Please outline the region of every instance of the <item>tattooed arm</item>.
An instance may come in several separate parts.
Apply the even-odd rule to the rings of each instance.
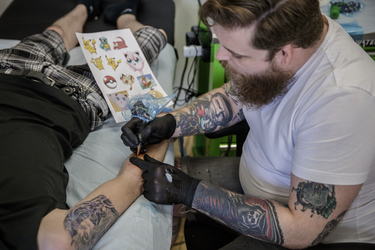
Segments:
[[[113,224],[121,214],[125,212],[130,205],[134,202],[143,191],[143,186],[142,171],[138,168],[129,162],[129,157],[123,165],[117,176],[113,179],[108,181],[97,188],[84,199],[69,210],[55,209],[44,217],[41,223],[38,234],[38,249],[91,249],[104,234]],[[162,161],[169,146],[170,140],[166,140],[161,143],[148,146],[148,153],[158,160]]]
[[[201,181],[196,190],[192,205],[193,208],[198,210],[243,234],[265,241],[291,248],[304,248],[318,244],[333,230],[342,218],[361,188],[361,185],[349,186],[339,186],[327,185],[311,182],[292,176],[290,195],[288,204],[283,204],[275,201],[256,198],[238,194],[228,191],[204,181]]]
[[[244,119],[242,108],[242,104],[234,97],[230,90],[230,84],[228,83],[222,87],[211,91],[201,96],[182,108],[170,113],[175,117],[177,124],[175,132],[173,136],[174,137],[186,136],[207,133],[219,130],[222,128],[228,127],[233,125]]]

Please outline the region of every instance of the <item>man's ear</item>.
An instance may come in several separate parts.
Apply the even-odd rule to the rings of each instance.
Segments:
[[[294,49],[292,45],[290,44],[285,46],[275,55],[276,59],[282,68],[283,67],[287,67],[290,65],[292,57],[294,56]]]

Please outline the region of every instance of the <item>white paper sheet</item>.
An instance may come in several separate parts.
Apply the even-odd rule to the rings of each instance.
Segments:
[[[116,30],[92,33],[76,33],[79,42],[85,58],[102,92],[116,122],[121,122],[126,121],[120,112],[127,109],[127,103],[130,98],[143,94],[150,94],[158,98],[168,96],[155,77],[136,40],[129,29],[124,29],[120,30]]]

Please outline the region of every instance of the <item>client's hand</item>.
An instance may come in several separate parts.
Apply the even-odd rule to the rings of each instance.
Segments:
[[[144,170],[142,176],[145,181],[143,185],[144,189],[144,196],[151,201],[161,204],[185,204],[191,207],[195,192],[200,180],[194,178],[189,176],[180,170],[170,165],[162,163],[154,159],[147,155],[145,155],[143,160],[133,157],[130,158],[130,162]]]

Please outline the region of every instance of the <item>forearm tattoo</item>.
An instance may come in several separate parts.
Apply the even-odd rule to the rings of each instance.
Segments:
[[[223,128],[229,125],[233,118],[233,113],[231,105],[226,96],[219,92],[212,94],[208,93],[205,95],[195,100],[185,107],[189,111],[182,111],[176,114],[175,118],[177,122],[177,128],[180,128],[182,136],[195,135],[195,134],[206,133],[212,132],[218,129]]]
[[[193,202],[192,207],[219,221],[224,224],[241,233],[262,240],[282,245],[284,243],[284,239],[274,204],[270,201],[261,199],[253,198],[231,192],[203,181],[198,186]]]
[[[295,202],[295,210],[297,210],[297,206],[302,205],[301,211],[304,212],[308,209],[312,210],[311,211],[311,218],[315,213],[322,216],[327,219],[332,212],[336,207],[336,201],[334,187],[333,185],[327,185],[318,183],[310,182],[300,182],[297,188],[292,187],[291,192],[295,191],[296,193],[297,202]]]
[[[333,231],[333,230],[338,224],[342,219],[347,211],[346,209],[345,211],[340,214],[339,215],[336,219],[334,219],[327,223],[325,227],[321,233],[318,236],[311,244],[310,246],[313,246],[319,244],[329,233]]]
[[[115,222],[119,216],[119,214],[114,207],[109,199],[102,195],[100,195],[89,201],[84,202],[72,208],[69,212],[64,221],[64,228],[68,231],[72,238],[71,246],[72,244],[76,250],[87,249],[92,249],[93,247],[102,236],[111,226]]]

